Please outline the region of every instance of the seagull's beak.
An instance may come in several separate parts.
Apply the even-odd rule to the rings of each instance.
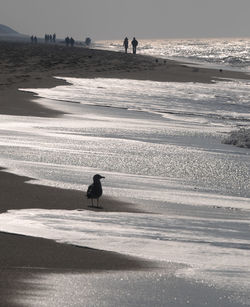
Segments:
[[[103,176],[101,176],[101,179],[105,179],[105,177]]]

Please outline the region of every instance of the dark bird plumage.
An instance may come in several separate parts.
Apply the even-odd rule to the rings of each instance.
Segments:
[[[102,187],[100,179],[104,178],[106,178],[98,174],[95,174],[93,178],[93,183],[88,187],[87,194],[87,198],[91,199],[92,206],[93,208],[93,200],[96,199],[97,201],[97,207],[99,207],[99,199],[102,195]]]

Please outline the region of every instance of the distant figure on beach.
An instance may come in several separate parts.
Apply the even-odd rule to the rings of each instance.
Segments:
[[[138,42],[135,37],[134,37],[131,43],[133,48],[133,54],[136,54],[136,49],[138,45]]]
[[[52,36],[52,34],[45,34],[44,39],[45,39],[45,43],[50,43],[48,42],[53,43],[51,42],[55,43],[56,41],[56,36],[55,32]]]
[[[69,37],[66,37],[65,39],[65,43],[67,47],[69,46],[70,42],[70,41]]]
[[[90,46],[91,42],[91,38],[89,37],[88,36],[85,40],[85,44],[86,46]]]
[[[36,45],[37,41],[37,37],[32,35],[31,37],[30,37],[32,45],[34,42]]]
[[[91,203],[93,208],[93,200],[95,199],[97,200],[97,204],[96,207],[98,208],[102,208],[100,207],[99,206],[99,199],[102,195],[102,187],[100,179],[104,178],[106,178],[98,174],[97,174],[93,176],[93,183],[88,187],[87,194],[87,198],[91,199]]]
[[[126,36],[123,43],[123,45],[125,49],[125,53],[127,53],[128,46],[129,42],[128,44],[128,39]]]
[[[72,46],[73,48],[75,41],[71,36],[70,41],[71,48]]]

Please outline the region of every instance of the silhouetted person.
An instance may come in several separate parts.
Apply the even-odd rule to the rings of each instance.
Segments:
[[[97,201],[97,209],[99,206],[99,198],[101,197],[102,193],[102,187],[100,179],[104,178],[106,178],[98,174],[95,174],[93,178],[93,183],[88,187],[87,194],[87,198],[91,199],[91,203],[93,208],[93,199],[96,199]]]
[[[54,44],[56,41],[56,34],[54,32],[53,37],[52,39]]]
[[[131,43],[133,48],[133,54],[136,54],[136,49],[138,45],[138,41],[134,38],[136,37],[134,37]]]
[[[37,37],[35,35],[34,39],[34,43],[37,44]]]
[[[73,38],[71,36],[70,40],[70,44],[72,48],[73,47],[75,42]]]
[[[126,36],[123,43],[123,45],[125,49],[125,53],[127,53],[128,47],[129,41],[128,43],[128,39]]]
[[[33,35],[29,38],[31,39],[31,43],[35,42],[34,41],[34,36]]]
[[[86,46],[90,46],[91,42],[91,38],[89,37],[88,36],[85,40],[85,42]]]
[[[70,43],[70,41],[69,37],[66,37],[65,40],[66,46],[68,47]]]

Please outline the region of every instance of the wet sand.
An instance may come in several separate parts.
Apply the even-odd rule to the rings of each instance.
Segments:
[[[105,251],[57,243],[51,240],[29,237],[1,232],[0,237],[0,306],[8,307],[11,306],[20,306],[11,302],[17,297],[22,297],[26,292],[27,298],[31,290],[38,291],[42,286],[42,281],[37,284],[37,282],[33,283],[31,279],[39,280],[45,272],[48,273],[66,274],[69,272],[88,273],[100,271],[145,270],[154,267],[153,264],[139,259]]]
[[[151,57],[114,52],[79,48],[68,48],[58,45],[35,45],[20,43],[0,42],[0,114],[27,116],[49,117],[60,116],[61,112],[48,109],[32,101],[34,94],[17,91],[19,88],[52,87],[66,82],[53,78],[54,76],[90,78],[99,77],[139,79],[141,80],[187,82],[201,82],[210,83],[217,78],[233,78],[250,79],[248,75],[243,73],[196,68],[180,63],[168,60],[164,63],[162,59],[157,60]],[[25,276],[16,268],[28,268],[25,272],[26,277],[39,268],[64,271],[71,270],[79,270],[84,272],[95,271],[147,269],[156,265],[118,254],[56,243],[50,240],[0,233],[0,245],[1,249],[0,260],[0,296],[1,294],[0,305],[11,306],[10,299],[17,288],[23,287],[19,281]],[[83,192],[59,189],[32,184],[28,184],[29,178],[14,175],[1,170],[0,175],[1,190],[0,197],[0,212],[13,209],[33,208],[56,209],[89,209],[89,204]],[[130,204],[123,203],[103,196],[102,203],[106,211],[138,212],[139,209]]]
[[[53,209],[76,210],[87,210],[100,211],[100,209],[91,208],[91,201],[86,196],[86,191],[81,191],[67,190],[35,184],[29,184],[29,181],[33,179],[31,178],[15,175],[7,172],[3,169],[0,168],[0,184],[1,188],[0,199],[0,213],[13,209],[27,209],[32,208]],[[103,195],[101,203],[103,207],[100,212],[129,212],[134,213],[143,211],[138,208],[133,204],[122,202]]]

